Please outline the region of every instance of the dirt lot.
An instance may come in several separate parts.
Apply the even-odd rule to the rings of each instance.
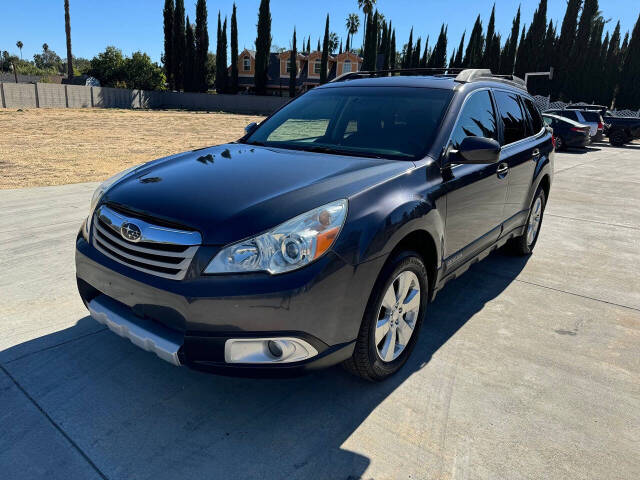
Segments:
[[[17,188],[31,186],[57,185],[102,180],[127,167],[167,155],[195,148],[218,144],[237,139],[247,124],[262,118],[257,116],[199,112],[169,111],[139,111],[111,109],[34,109],[24,111],[0,110],[0,189]]]

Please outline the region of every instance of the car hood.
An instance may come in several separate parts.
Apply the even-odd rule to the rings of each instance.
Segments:
[[[119,181],[106,192],[101,202],[124,209],[132,213],[200,231],[205,244],[222,245],[260,233],[304,212],[338,199],[347,198],[365,189],[414,167],[413,162],[336,155],[239,144],[228,144],[180,154],[151,162],[137,169]]]

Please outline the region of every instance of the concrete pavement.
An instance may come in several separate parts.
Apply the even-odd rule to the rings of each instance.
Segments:
[[[431,307],[414,354],[400,375],[385,383],[373,385],[353,378],[338,368],[291,380],[257,380],[217,377],[171,366],[106,330],[89,317],[75,290],[73,249],[76,232],[87,210],[94,184],[0,191],[0,476],[4,478],[101,478],[116,479],[225,478],[526,479],[530,478],[599,479],[640,478],[640,208],[640,144],[621,149],[597,146],[584,153],[557,154],[557,173],[536,251],[528,260],[495,253],[445,288]]]

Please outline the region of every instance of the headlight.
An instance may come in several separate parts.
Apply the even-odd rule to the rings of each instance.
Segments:
[[[95,209],[100,200],[106,191],[119,180],[140,167],[145,164],[140,164],[120,172],[104,181],[102,184],[100,184],[93,194],[90,205],[89,214],[84,223],[83,232],[84,239],[88,241],[89,233],[91,227],[91,223]]]
[[[342,227],[347,214],[347,201],[343,199],[328,204],[296,217],[263,234],[223,248],[205,269],[205,273],[232,273],[266,271],[272,274],[278,274],[301,268],[323,255],[332,246]]]

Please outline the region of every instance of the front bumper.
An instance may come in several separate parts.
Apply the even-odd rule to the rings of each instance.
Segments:
[[[196,276],[180,281],[165,279],[131,269],[106,257],[78,236],[76,244],[76,270],[80,295],[94,317],[122,336],[172,363],[224,374],[260,376],[289,375],[336,364],[351,356],[369,295],[384,259],[378,259],[355,267],[346,263],[337,255],[331,252],[303,269],[280,275],[259,274]],[[283,336],[299,338],[312,345],[318,354],[302,362],[265,364],[230,364],[225,362],[224,351],[225,341],[231,338],[262,337]]]

